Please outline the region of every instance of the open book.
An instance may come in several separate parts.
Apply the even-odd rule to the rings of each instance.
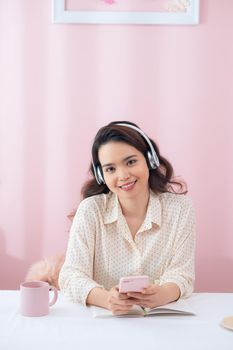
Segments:
[[[143,308],[137,305],[134,305],[132,309],[125,315],[113,315],[110,311],[103,308],[94,306],[90,306],[91,311],[94,318],[98,318],[119,317],[141,317],[167,314],[168,315],[195,315],[195,314],[192,309],[187,300],[179,299],[178,301],[174,302],[161,306],[153,308]]]

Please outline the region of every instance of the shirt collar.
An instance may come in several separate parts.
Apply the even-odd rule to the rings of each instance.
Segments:
[[[161,226],[161,201],[160,203],[159,195],[156,195],[154,192],[150,191],[150,196],[147,211],[145,219],[139,231],[140,232],[150,229],[152,226],[152,224],[154,224],[158,226]]]
[[[104,220],[104,224],[110,224],[117,220],[118,219],[119,211],[119,204],[118,199],[116,194],[112,192],[109,192],[109,193],[105,195],[105,207]]]
[[[155,192],[150,191],[150,195],[149,202],[145,219],[140,230],[140,231],[144,230],[149,229],[152,227],[152,223],[161,226],[161,205],[160,201],[159,196],[154,193]],[[116,194],[111,192],[109,192],[105,197],[105,207],[104,220],[104,224],[110,224],[114,222],[118,219],[119,215],[120,205]]]

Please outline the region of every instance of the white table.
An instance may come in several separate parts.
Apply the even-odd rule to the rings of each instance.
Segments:
[[[126,318],[94,319],[89,309],[66,301],[60,293],[58,301],[51,309],[49,315],[44,317],[24,317],[19,314],[19,291],[0,291],[0,350],[15,350],[20,349],[29,350],[53,350],[80,350],[87,349],[110,350],[121,349],[136,350],[141,349],[176,350],[233,350],[233,332],[220,326],[220,322],[224,317],[233,315],[233,293],[225,294],[209,294],[205,293],[193,294],[190,299],[193,308],[197,316],[158,316],[142,318]]]

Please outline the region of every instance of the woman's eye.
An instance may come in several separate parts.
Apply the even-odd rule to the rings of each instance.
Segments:
[[[105,169],[105,171],[110,173],[114,172],[115,168],[113,167],[109,167]]]
[[[138,161],[136,159],[133,159],[129,160],[127,164],[130,165],[132,165],[136,163]]]

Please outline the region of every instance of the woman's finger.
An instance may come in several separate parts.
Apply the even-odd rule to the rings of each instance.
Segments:
[[[150,294],[154,294],[157,293],[160,289],[161,287],[157,285],[153,284],[148,287],[143,289],[142,294],[148,294],[146,295]]]
[[[127,311],[117,310],[113,310],[112,313],[117,316],[123,315],[127,315],[129,310]]]
[[[112,313],[113,311],[116,312],[114,311],[118,312],[122,312],[126,313],[132,309],[132,305],[125,305],[113,304],[112,303],[111,308]]]
[[[124,300],[128,299],[128,297],[126,293],[119,293],[119,289],[117,284],[116,286],[112,287],[111,290],[112,291],[112,295],[115,295],[113,296],[122,300]]]
[[[133,299],[132,301],[134,305],[142,305],[142,303],[148,303],[151,301],[148,299],[143,300],[145,299]]]
[[[143,293],[135,292],[129,292],[131,293],[127,293],[128,297],[142,300],[147,298],[147,294],[146,296],[144,292],[144,295]]]
[[[130,306],[134,304],[133,303],[132,299],[126,298],[128,299],[119,299],[119,298],[112,295],[109,299],[109,301],[111,304],[118,305],[126,305]]]
[[[127,293],[119,293],[118,296],[120,300],[124,300],[129,299],[129,296],[128,298]]]

